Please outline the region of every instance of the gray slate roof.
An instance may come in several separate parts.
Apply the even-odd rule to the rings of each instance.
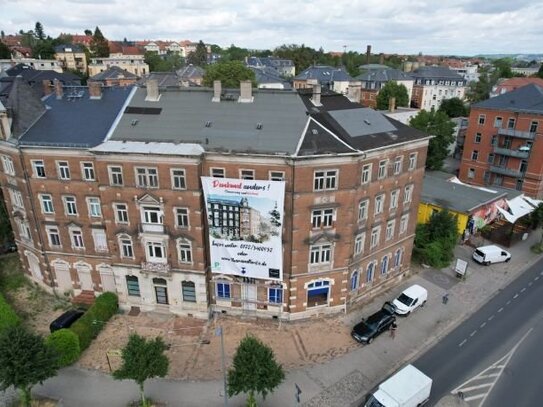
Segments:
[[[64,44],[53,47],[56,53],[75,52],[79,52],[77,53],[83,52],[83,51],[82,47],[78,44]],[[69,51],[66,50],[68,49]]]
[[[447,181],[453,175],[444,176],[443,173],[427,171],[424,178],[421,198],[421,202],[437,205],[442,208],[463,213],[470,213],[481,206],[505,197],[508,195],[506,191],[501,190],[496,193],[489,192],[476,188]]]
[[[138,76],[117,66],[112,66],[105,70],[95,75],[88,79],[98,81],[102,81],[112,79],[137,79]]]
[[[249,66],[248,68],[252,70],[255,74],[255,77],[257,84],[264,84],[279,83],[283,84],[284,89],[291,89],[291,86],[289,82],[284,80],[274,68],[266,67],[259,67]]]
[[[375,82],[402,81],[414,81],[414,78],[408,74],[400,70],[391,68],[387,68],[385,69],[371,70],[360,75],[354,78],[362,81]]]
[[[12,81],[4,101],[5,107],[9,112],[12,118],[11,128],[12,134],[17,138],[31,127],[36,120],[45,112],[45,107],[36,91],[27,84],[21,76],[16,76]]]
[[[425,66],[417,69],[411,73],[411,76],[417,79],[439,79],[461,81],[463,80],[463,77],[456,72],[446,67],[434,66]]]
[[[185,80],[189,80],[200,79],[204,77],[205,72],[203,68],[190,64],[176,71],[177,76],[182,79]]]
[[[353,81],[353,78],[342,68],[336,68],[328,66],[311,66],[299,74],[295,76],[294,80],[300,80],[317,79],[319,83],[323,84],[335,81]]]
[[[86,148],[95,146],[103,141],[129,95],[132,88],[128,87],[118,88],[102,88],[102,98],[98,100],[91,100],[88,93],[88,89],[84,87],[64,88],[64,98],[57,100],[55,94],[51,94],[44,102],[49,107],[36,123],[19,139],[19,144],[24,145],[55,146],[60,147],[65,146]]]
[[[475,104],[472,106],[483,108],[530,113],[543,114],[543,88],[534,84],[530,84],[506,93]]]

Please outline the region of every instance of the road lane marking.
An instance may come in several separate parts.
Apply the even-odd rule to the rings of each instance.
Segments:
[[[484,395],[486,394],[481,394],[472,396],[466,397],[465,396],[463,400],[467,402],[474,400],[480,399],[486,396]]]
[[[499,308],[497,312],[502,312],[504,308],[502,307],[500,308]]]
[[[521,289],[520,291],[522,294],[525,290],[526,292],[526,288],[525,287]]]
[[[511,302],[511,300],[508,300],[506,303],[506,305],[509,305]]]
[[[533,284],[534,283],[530,281],[528,284],[528,286],[532,286]]]
[[[492,321],[490,320],[494,319],[494,315],[491,315],[488,319],[488,321]]]
[[[494,374],[482,375],[478,376],[478,379],[484,379],[488,378],[497,377],[499,376],[499,373],[492,373]]]
[[[482,388],[489,387],[491,386],[491,383],[485,383],[483,384],[482,384],[474,386],[466,387],[462,389],[462,392],[465,393],[470,391],[475,390]]]
[[[485,325],[486,327],[486,322],[483,322],[480,326],[480,328],[484,328]]]
[[[467,339],[465,339],[457,346],[462,347],[467,341]]]
[[[513,299],[516,299],[519,295],[517,292],[513,297]]]
[[[537,276],[533,279],[537,281],[537,280],[541,277]]]
[[[472,337],[476,334],[477,330],[474,330],[470,335],[470,337]]]

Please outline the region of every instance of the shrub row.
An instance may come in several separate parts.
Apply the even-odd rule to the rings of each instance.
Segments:
[[[9,327],[18,325],[21,321],[20,319],[10,305],[5,301],[4,297],[0,293],[0,333],[5,329]]]
[[[46,340],[46,344],[57,352],[58,356],[58,367],[62,367],[70,365],[79,359],[81,352],[78,336],[72,331],[68,329],[60,329],[48,336]]]
[[[79,339],[79,344],[81,352],[88,348],[94,338],[96,338],[99,333],[103,328],[105,324],[118,310],[118,298],[116,294],[110,292],[106,292],[97,297],[94,304],[87,310],[83,316],[72,325],[69,329],[77,335]]]

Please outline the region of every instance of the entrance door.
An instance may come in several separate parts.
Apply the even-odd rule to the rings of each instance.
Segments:
[[[70,276],[69,266],[66,264],[56,264],[54,267],[56,278],[57,286],[61,292],[65,292],[73,289],[71,275]]]
[[[257,286],[253,284],[242,284],[242,302],[244,310],[251,311],[256,310],[257,306]]]

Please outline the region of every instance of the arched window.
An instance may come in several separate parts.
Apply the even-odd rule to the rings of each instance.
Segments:
[[[371,282],[373,279],[374,270],[375,266],[374,262],[372,262],[368,264],[366,275],[366,282]]]
[[[395,251],[394,262],[394,267],[399,267],[401,263],[402,257],[402,251],[401,249],[397,249],[396,253]]]
[[[140,290],[138,277],[134,276],[126,276],[127,289],[129,297],[130,296],[140,296]]]
[[[386,274],[388,271],[388,256],[384,256],[382,260],[381,267],[381,274]]]
[[[308,299],[307,306],[309,307],[325,305],[328,305],[328,301],[330,288],[330,281],[324,280],[320,280],[308,284],[307,291]]]
[[[358,288],[359,282],[359,272],[358,270],[354,272],[353,272],[351,276],[351,281],[350,288],[351,290],[355,290]]]
[[[165,279],[161,278],[153,278],[153,284],[154,284],[156,300],[157,304],[163,304],[165,305],[169,303],[168,301],[167,282]]]
[[[196,302],[196,300],[195,283],[191,281],[182,281],[182,298],[184,302]]]

